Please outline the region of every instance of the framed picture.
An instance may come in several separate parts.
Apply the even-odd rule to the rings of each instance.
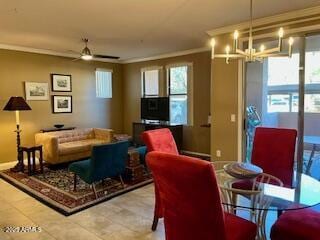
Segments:
[[[26,100],[37,100],[41,101],[44,100],[48,100],[49,93],[48,88],[48,83],[27,82],[26,82],[25,83],[25,88]]]
[[[52,99],[53,113],[72,113],[72,96],[65,96],[59,95],[55,95],[51,97],[53,98]]]
[[[72,90],[72,86],[71,75],[55,74],[51,74],[52,86],[52,91],[59,92],[71,92]]]

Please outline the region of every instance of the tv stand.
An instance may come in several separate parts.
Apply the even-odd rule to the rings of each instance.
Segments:
[[[141,136],[142,132],[149,130],[152,130],[162,128],[166,128],[170,129],[172,133],[176,143],[179,153],[182,149],[183,135],[183,125],[177,124],[173,124],[169,122],[163,121],[157,121],[143,120],[139,122],[133,122],[133,135],[132,133],[133,138],[133,142],[136,146],[140,146],[144,145],[143,140],[142,142]]]

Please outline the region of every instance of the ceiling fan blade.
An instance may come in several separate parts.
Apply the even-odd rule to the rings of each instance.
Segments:
[[[116,56],[102,55],[93,55],[94,58],[101,58],[114,59],[118,59],[121,58]]]
[[[77,61],[81,59],[81,57],[77,58],[74,59],[70,61],[74,62]]]
[[[77,51],[71,50],[66,50],[70,53],[80,54],[78,55],[82,54],[81,53]]]

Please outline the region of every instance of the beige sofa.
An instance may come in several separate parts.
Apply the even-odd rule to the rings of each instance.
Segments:
[[[73,130],[61,131],[42,133],[37,133],[35,136],[35,143],[43,145],[43,156],[45,161],[51,164],[57,164],[81,159],[89,157],[91,153],[91,149],[93,145],[112,142],[113,136],[113,130],[109,129],[92,128],[88,129],[77,129]]]

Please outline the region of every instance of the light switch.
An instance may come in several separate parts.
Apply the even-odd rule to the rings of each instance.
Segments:
[[[216,156],[219,157],[221,157],[221,151],[219,150],[216,151]]]
[[[231,114],[231,122],[236,122],[236,115],[235,114]]]

